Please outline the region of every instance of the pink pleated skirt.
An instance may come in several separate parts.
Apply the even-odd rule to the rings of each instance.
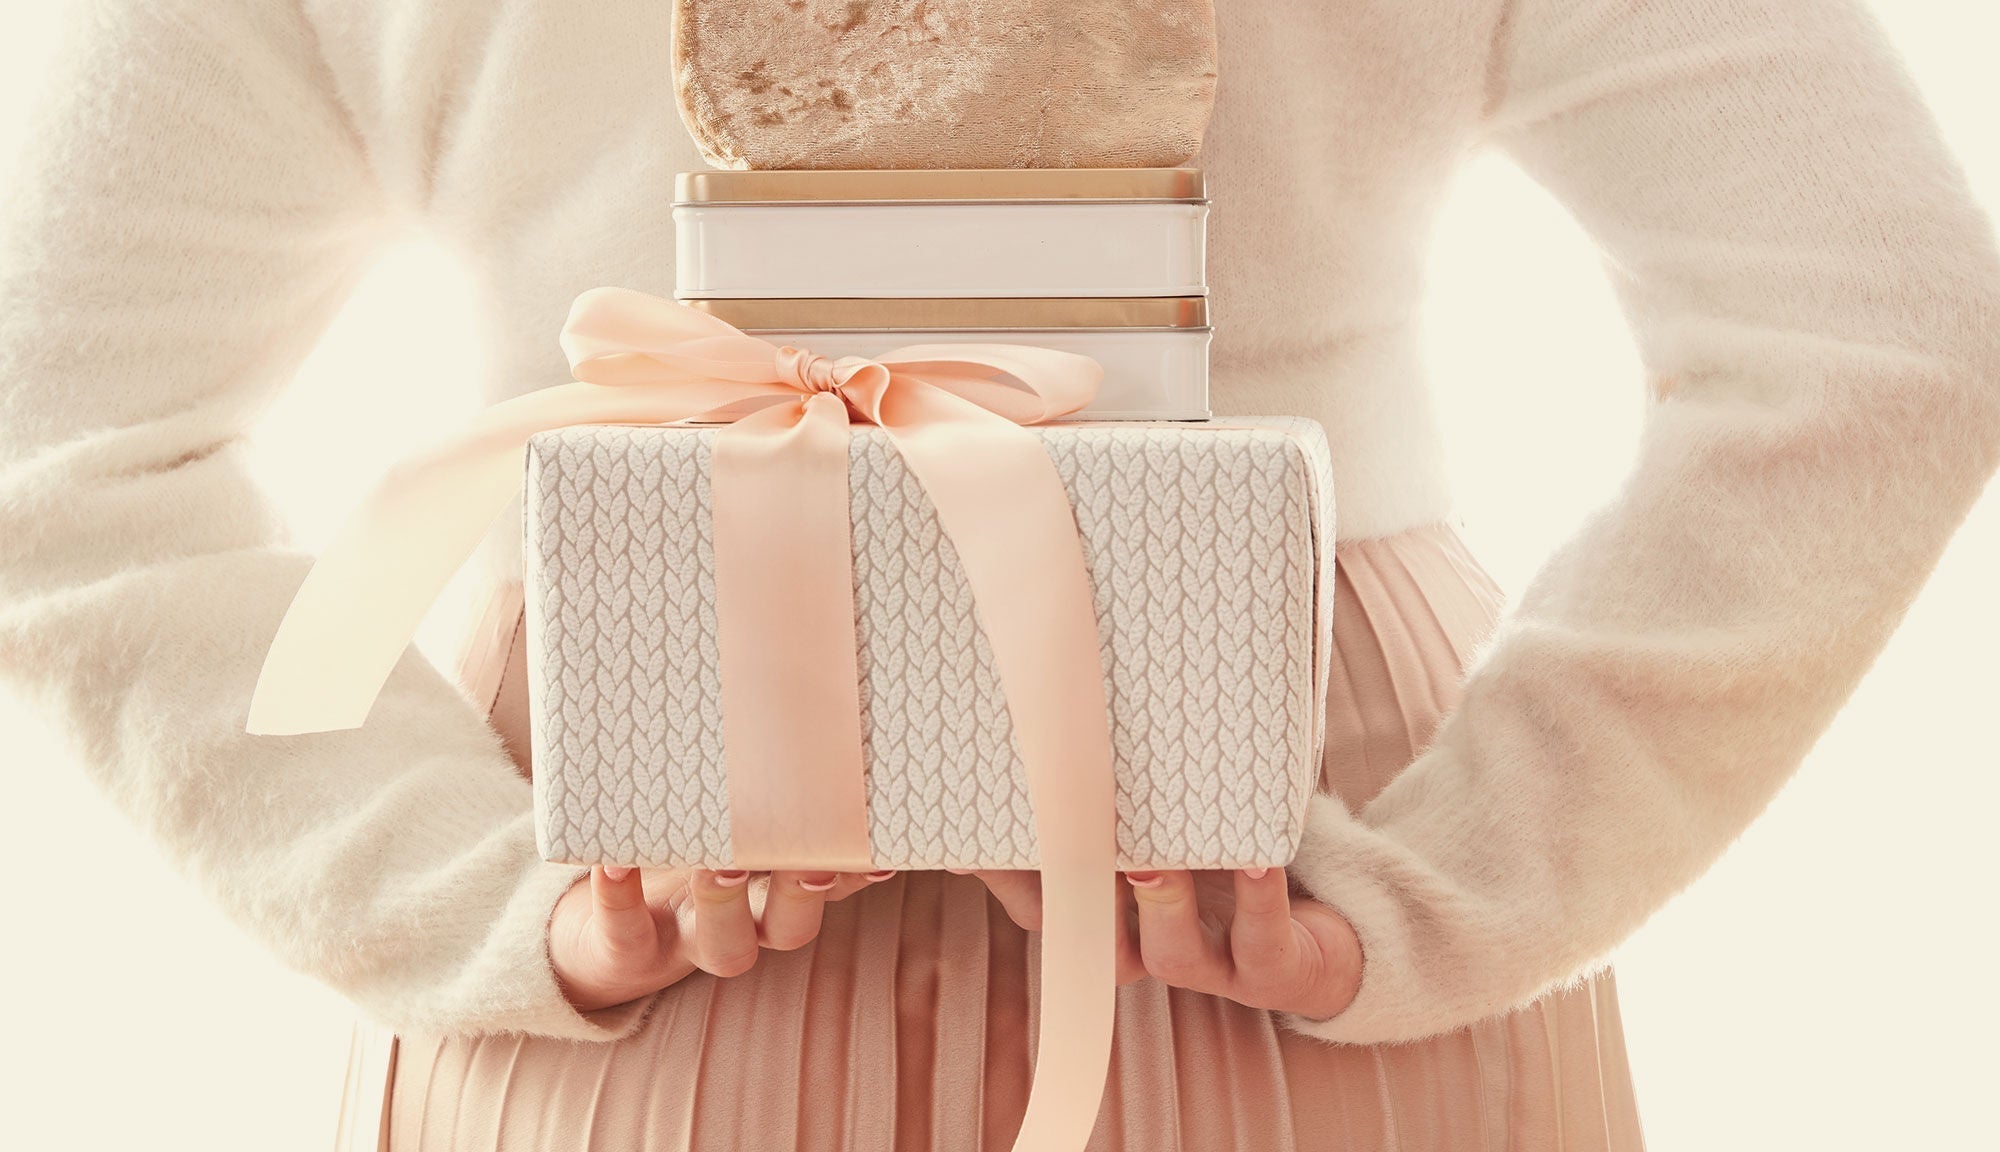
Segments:
[[[724,980],[697,973],[661,993],[639,1030],[620,1042],[595,1044],[524,1036],[402,1036],[372,1071],[358,1046],[343,1130],[344,1149],[435,1152],[812,1150],[818,1152],[1006,1152],[1024,1109],[1036,999],[1036,939],[1014,927],[976,879],[939,873],[905,874],[830,907],[818,942],[794,953],[766,952],[749,974]],[[1145,981],[1121,988],[1110,1082],[1090,1148],[1096,1152],[1344,1152],[1363,1149],[1628,1150],[1642,1145],[1610,973],[1523,1009],[1429,1041],[1378,1047],[1334,1046],[1284,1031],[1269,1013]],[[1413,759],[1457,697],[1463,668],[1500,613],[1503,596],[1448,523],[1337,545],[1336,656],[1322,786],[1358,809]],[[466,667],[467,689],[494,703],[494,722],[518,749],[525,727],[515,604],[501,599],[493,654]],[[362,1107],[370,1075],[387,1094],[385,1116]]]

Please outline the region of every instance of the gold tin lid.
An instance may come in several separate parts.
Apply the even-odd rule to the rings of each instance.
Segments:
[[[676,204],[839,202],[935,202],[1170,201],[1203,202],[1206,184],[1201,168],[1100,168],[1094,169],[824,170],[713,170],[678,173],[675,182]]]
[[[1208,326],[1205,297],[1075,298],[948,298],[688,299],[680,303],[717,317],[744,331],[884,330],[930,330],[953,331],[1073,329],[1196,329]]]

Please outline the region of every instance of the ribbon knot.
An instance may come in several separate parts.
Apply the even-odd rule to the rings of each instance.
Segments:
[[[829,358],[809,351],[785,345],[777,350],[775,361],[777,373],[781,380],[807,392],[838,392],[841,382],[837,375],[835,363]]]

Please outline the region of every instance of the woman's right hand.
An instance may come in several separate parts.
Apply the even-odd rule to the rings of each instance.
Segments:
[[[550,917],[548,939],[550,958],[563,993],[578,1011],[590,1011],[622,1003],[662,989],[698,969],[720,976],[740,975],[755,963],[760,947],[793,950],[816,938],[826,902],[841,899],[895,873],[776,872],[757,876],[741,871],[677,870],[595,867],[560,898]]]

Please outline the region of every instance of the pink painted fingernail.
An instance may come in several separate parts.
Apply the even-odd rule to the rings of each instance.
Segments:
[[[715,882],[720,886],[727,887],[733,887],[741,885],[748,880],[749,872],[741,870],[719,870],[714,873]]]
[[[606,879],[615,882],[622,881],[634,870],[628,866],[605,866],[602,870]]]
[[[1154,873],[1127,873],[1127,880],[1133,887],[1150,889],[1161,885],[1164,881],[1164,876]]]
[[[866,878],[871,882],[881,882],[896,876],[896,870],[878,870],[866,874]]]
[[[838,881],[837,876],[829,876],[818,879],[801,879],[798,884],[802,889],[812,892],[821,892],[828,891],[835,887]]]
[[[1269,871],[1268,867],[1244,868],[1244,874],[1249,878],[1253,880],[1262,879]]]

